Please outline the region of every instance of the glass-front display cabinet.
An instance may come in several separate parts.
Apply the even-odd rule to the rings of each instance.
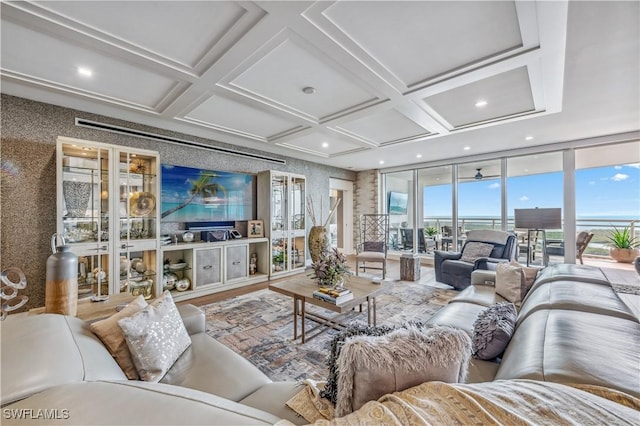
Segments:
[[[266,171],[258,174],[258,218],[265,221],[265,236],[269,239],[271,247],[271,275],[275,275],[298,272],[305,267],[306,249],[307,244],[306,240],[305,177],[300,175],[274,171]]]
[[[104,300],[111,294],[129,291],[149,298],[159,294],[157,273],[159,258],[158,236],[159,232],[159,158],[156,152],[129,148],[75,139],[60,137],[57,144],[57,201],[58,205],[57,232],[63,235],[72,252],[78,255],[78,298],[90,297],[94,300]]]

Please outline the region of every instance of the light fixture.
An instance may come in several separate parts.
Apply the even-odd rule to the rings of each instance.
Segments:
[[[525,139],[525,140],[529,141],[534,139],[534,137],[529,135],[530,136],[526,136]]]
[[[475,106],[478,108],[480,108],[485,106],[489,103],[485,100],[480,100],[475,103]]]
[[[472,148],[469,146],[465,146],[463,149],[466,151],[470,150]]]
[[[422,158],[422,154],[418,154],[417,153],[416,158]]]
[[[84,67],[78,67],[77,70],[78,74],[85,77],[91,77],[92,75],[92,70],[88,68]]]
[[[384,164],[384,160],[380,160],[379,163],[380,164],[382,164],[380,165]]]
[[[312,94],[316,93],[316,88],[309,86],[302,88],[303,93],[308,94]]]
[[[330,145],[326,142],[323,142],[322,145],[323,148],[326,148]]]

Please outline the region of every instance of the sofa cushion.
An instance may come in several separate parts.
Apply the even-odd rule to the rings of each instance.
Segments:
[[[141,295],[128,304],[125,308],[109,317],[99,321],[90,324],[90,328],[100,339],[104,344],[128,378],[132,380],[139,380],[139,375],[133,361],[122,330],[118,324],[119,319],[130,316],[146,307],[147,303]]]
[[[467,262],[474,263],[477,259],[489,256],[493,250],[494,246],[491,244],[481,242],[469,241],[464,246],[461,255],[461,260]]]
[[[191,343],[190,338],[169,291],[167,290],[157,299],[145,308],[130,316],[119,319],[118,324],[122,329],[136,368],[142,380],[158,382]]]
[[[0,346],[1,356],[1,389],[0,393],[2,406],[54,386],[86,380],[126,380],[126,377],[109,352],[95,334],[90,331],[88,325],[78,318],[54,314],[43,314],[24,316],[10,316],[0,323],[2,342]]]
[[[180,356],[161,381],[163,383],[181,386],[202,391],[220,396],[236,402],[246,397],[271,380],[255,366],[229,348],[204,333],[200,333],[191,336],[191,346]]]
[[[503,353],[511,338],[515,329],[517,314],[514,304],[507,302],[494,304],[480,313],[473,324],[474,330],[472,338],[472,355],[476,358],[484,360],[490,360],[495,358]]]
[[[608,286],[610,285],[609,281],[601,269],[593,266],[573,264],[555,264],[544,268],[539,273],[535,285],[540,285],[546,282],[557,280],[567,280],[581,282],[586,282]]]
[[[565,280],[547,281],[540,285],[526,297],[519,312],[518,323],[522,322],[531,313],[539,310],[552,309],[560,309],[599,313],[605,315],[613,316],[638,322],[638,318],[630,308],[625,304],[611,287],[604,285],[585,282],[578,282]]]
[[[354,336],[347,339],[343,346],[338,359],[338,367],[340,374],[338,381],[338,398],[335,410],[335,416],[343,416],[356,410],[369,401],[375,400],[386,394],[403,390],[427,381],[460,382],[466,378],[467,367],[471,349],[471,342],[467,334],[458,329],[438,326],[428,327],[406,326],[381,336]]]
[[[496,303],[508,301],[496,293],[494,286],[482,285],[471,285],[452,298],[449,303],[460,303],[458,302],[472,303],[486,307],[492,306]]]
[[[457,302],[455,303],[450,303],[438,311],[426,321],[427,324],[456,327],[464,331],[470,336],[473,336],[473,324],[479,313],[485,310],[485,306],[473,303],[465,302]]]
[[[640,342],[640,323],[629,320],[595,313],[556,309],[535,311],[520,323],[506,350],[495,379],[525,379],[542,380],[563,383],[584,383],[616,389],[635,396],[640,396],[640,364],[638,360],[638,342]]]
[[[296,395],[302,388],[303,384],[299,382],[287,381],[289,382],[274,382],[265,384],[245,398],[239,401],[240,404],[259,409],[291,422],[296,425],[307,424],[307,421],[286,405],[286,402]]]
[[[35,424],[96,425],[100,424],[119,425],[215,425],[271,425],[279,421],[278,417],[260,410],[224,399],[218,396],[183,388],[156,383],[129,381],[122,382],[85,382],[66,385],[52,388],[5,408],[19,410],[55,409],[61,418],[65,416],[62,410],[67,409],[67,419],[54,420],[50,419],[44,422],[42,418],[20,419],[3,419],[2,424]]]

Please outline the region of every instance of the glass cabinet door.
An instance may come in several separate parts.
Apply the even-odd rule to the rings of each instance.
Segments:
[[[305,179],[300,177],[292,176],[291,179],[290,203],[291,209],[290,234],[290,264],[292,269],[300,268],[305,266],[305,254],[306,240],[305,236],[306,232],[305,227],[305,204],[306,200],[305,189]]]
[[[156,279],[158,208],[158,161],[155,155],[125,151],[119,151],[118,158],[117,173],[118,177],[116,214],[117,218],[117,235],[119,254],[115,270],[119,271],[119,284],[114,291],[119,292],[129,291],[135,295],[142,295],[146,298],[150,298],[155,293]]]
[[[61,178],[59,182],[60,187],[58,197],[58,232],[63,235],[67,244],[71,246],[71,251],[80,257],[78,274],[79,298],[92,297],[100,299],[109,294],[110,235],[111,219],[109,214],[110,170],[111,150],[92,145],[84,145],[69,142],[59,145],[59,149]]]
[[[287,232],[288,216],[287,200],[288,186],[288,177],[285,175],[273,175],[271,188],[272,192],[272,203],[271,228],[270,236],[272,251],[272,266],[273,272],[281,272],[289,270],[289,262]]]

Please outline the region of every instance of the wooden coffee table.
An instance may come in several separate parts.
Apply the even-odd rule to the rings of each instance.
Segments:
[[[354,295],[353,299],[337,305],[314,298],[312,293],[319,288],[315,281],[305,276],[300,276],[268,285],[269,289],[293,298],[294,340],[298,340],[298,317],[301,317],[301,344],[332,328],[341,329],[346,326],[342,320],[356,313],[355,308],[359,308],[357,313],[362,312],[363,303],[367,305],[367,319],[369,325],[376,325],[376,297],[389,289],[392,284],[384,281],[379,284],[373,284],[371,280],[363,277],[351,276],[345,285]],[[307,303],[338,313],[330,318],[314,312],[308,312],[306,308]],[[306,336],[305,327],[305,321],[308,317],[319,324],[308,332],[312,332],[321,327],[319,332],[309,337]]]

